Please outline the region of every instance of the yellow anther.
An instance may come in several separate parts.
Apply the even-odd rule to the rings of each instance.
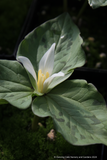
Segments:
[[[43,88],[43,84],[45,80],[49,77],[49,73],[47,71],[45,76],[44,74],[43,74],[41,70],[41,68],[38,72],[38,79],[37,84],[38,88],[38,92],[41,92],[42,94]]]
[[[49,76],[49,73],[47,71],[46,74],[46,80]]]

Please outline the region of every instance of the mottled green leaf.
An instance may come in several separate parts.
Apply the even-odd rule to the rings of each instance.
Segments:
[[[107,4],[107,0],[88,0],[89,5],[93,8],[94,8],[94,9],[99,7],[102,6],[106,6]]]
[[[17,107],[23,109],[29,107],[30,103],[31,105],[32,95],[31,97],[33,90],[27,74],[24,68],[16,61],[14,61],[0,60],[0,99],[8,101],[8,102]]]
[[[88,84],[85,80],[70,80],[72,81],[68,81],[64,82],[56,87],[48,94],[43,97],[39,97],[34,100],[32,106],[32,111],[33,111],[35,115],[37,115],[41,117],[51,116],[53,118],[57,131],[61,133],[64,137],[66,140],[75,145],[85,145],[98,143],[102,143],[107,145],[107,110],[104,99],[94,86],[92,84]]]
[[[37,75],[38,71],[38,65],[40,60],[45,53],[51,46],[54,43],[56,43],[54,61],[54,66],[53,73],[57,73],[60,71],[61,71],[66,74],[65,75],[63,78],[58,77],[54,79],[50,87],[49,86],[50,89],[66,79],[72,74],[74,69],[83,65],[84,65],[85,61],[85,56],[83,51],[81,47],[82,41],[83,43],[81,36],[80,38],[80,33],[78,28],[77,27],[73,22],[70,17],[69,14],[65,13],[54,19],[50,20],[43,24],[38,27],[28,34],[20,44],[19,47],[17,54],[17,58],[19,56],[24,56],[30,59],[30,60],[33,65]]]

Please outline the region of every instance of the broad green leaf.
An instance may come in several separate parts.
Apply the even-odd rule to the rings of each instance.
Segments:
[[[85,80],[73,80],[69,81],[66,81],[56,87],[48,94],[43,97],[39,97],[34,100],[32,106],[32,111],[33,111],[35,115],[42,117],[50,116],[53,118],[57,131],[61,133],[64,137],[66,140],[75,145],[85,145],[98,143],[102,143],[107,145],[107,110],[104,99],[103,98],[97,90],[92,84],[88,84]]]
[[[80,38],[80,33],[78,28],[77,27],[73,22],[71,19],[71,17],[66,13],[65,13],[54,19],[50,20],[43,24],[38,27],[28,34],[20,44],[19,47],[17,54],[17,58],[19,56],[23,56],[28,58],[31,62],[33,65],[37,75],[38,71],[38,65],[40,60],[45,53],[51,46],[54,43],[56,43],[54,61],[54,66],[53,73],[57,73],[60,71],[62,71],[66,75],[63,79],[59,77],[54,79],[53,82],[53,83],[50,87],[51,90],[52,86],[56,86],[57,84],[56,82],[58,81],[59,83],[63,81],[69,77],[73,72],[73,70],[77,67],[84,65],[85,61],[85,56],[83,51],[81,47],[82,41],[83,43],[81,36]]]
[[[107,6],[107,0],[101,5],[102,6]]]
[[[22,109],[29,107],[29,106],[31,103],[32,98],[32,94],[33,90],[27,74],[24,68],[16,61],[0,60],[0,99],[8,101],[11,104],[19,108],[23,108]]]
[[[88,0],[89,5],[93,8],[94,8],[94,9],[99,7],[102,6],[106,6],[107,4],[107,0]]]

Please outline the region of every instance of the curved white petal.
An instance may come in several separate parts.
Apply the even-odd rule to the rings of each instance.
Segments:
[[[35,71],[32,64],[28,58],[23,56],[19,56],[17,59],[18,61],[22,63],[26,70],[32,75],[36,82],[37,84],[37,79]]]
[[[44,54],[39,63],[39,69],[41,69],[43,74],[45,75],[47,71],[49,74],[50,75],[51,75],[53,70],[54,62],[54,55],[55,45],[57,44],[53,43],[49,50]]]
[[[66,75],[62,72],[57,72],[59,73],[56,73],[51,76],[44,81],[43,88],[43,93],[45,93],[49,85],[55,77],[60,77]]]

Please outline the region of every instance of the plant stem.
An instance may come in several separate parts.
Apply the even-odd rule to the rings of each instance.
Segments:
[[[78,20],[79,19],[86,8],[88,3],[87,0],[85,0],[82,7],[79,12],[77,16],[77,22]]]
[[[67,0],[63,0],[63,8],[65,12],[69,9],[68,8]]]
[[[37,131],[39,126],[38,125],[38,124],[40,117],[39,117],[35,115],[34,116],[32,123],[32,129],[33,131]]]

